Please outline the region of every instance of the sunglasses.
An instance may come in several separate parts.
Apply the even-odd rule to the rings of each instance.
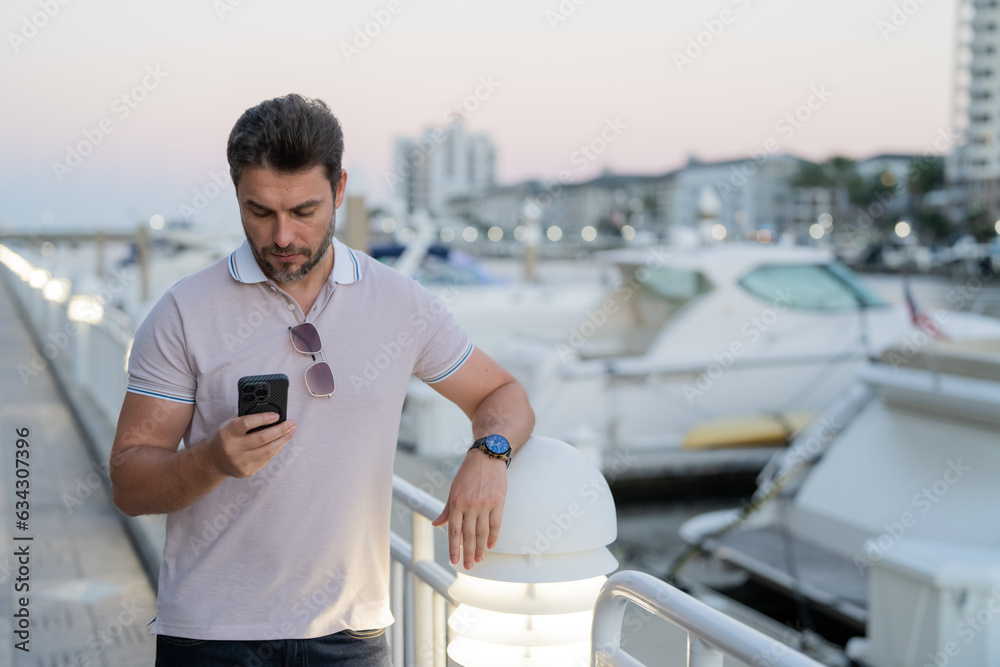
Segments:
[[[318,332],[312,323],[307,322],[288,329],[293,347],[297,352],[312,356],[314,363],[305,373],[305,384],[310,394],[316,397],[331,397],[336,389],[332,370],[322,354],[322,346]],[[324,361],[316,361],[315,354],[320,354]]]

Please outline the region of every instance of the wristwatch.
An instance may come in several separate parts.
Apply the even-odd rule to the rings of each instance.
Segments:
[[[511,459],[511,447],[507,439],[500,435],[494,434],[475,440],[470,449],[479,449],[491,458],[498,459],[505,462],[506,466],[509,467]]]

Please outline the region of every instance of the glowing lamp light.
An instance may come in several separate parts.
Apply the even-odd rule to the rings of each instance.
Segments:
[[[727,235],[727,230],[725,226],[721,224],[715,224],[711,229],[711,234],[713,239],[720,241],[725,239]]]
[[[631,224],[627,224],[622,226],[621,230],[621,235],[624,240],[629,241],[635,238],[636,234],[635,228]]]
[[[895,234],[900,238],[904,238],[908,237],[911,232],[911,227],[909,223],[905,221],[900,221],[896,223],[894,230]]]
[[[816,240],[822,239],[825,234],[825,228],[823,224],[819,223],[815,223],[810,226],[809,231],[810,237]]]
[[[586,242],[590,242],[594,241],[597,237],[597,229],[590,225],[582,227],[581,234],[581,238]]]
[[[503,239],[503,230],[497,226],[493,226],[488,230],[487,235],[488,239],[492,242],[497,242]]]
[[[440,231],[440,237],[443,242],[448,243],[452,242],[456,238],[456,233],[454,229],[450,227],[443,227]]]
[[[546,235],[550,241],[555,242],[559,241],[562,237],[563,233],[561,228],[554,225],[547,228]]]
[[[103,318],[103,306],[99,300],[93,297],[84,295],[77,295],[72,297],[69,301],[67,312],[67,316],[71,321],[95,325],[99,324]]]
[[[71,290],[71,285],[69,281],[64,279],[51,279],[46,283],[42,289],[42,293],[44,298],[49,301],[61,304],[66,302],[69,297]]]
[[[22,257],[5,246],[0,245],[0,261],[23,280],[27,281],[34,267]]]
[[[478,230],[472,226],[468,226],[463,229],[462,234],[462,238],[467,242],[474,242],[478,237]]]
[[[513,233],[515,240],[521,242],[525,242],[528,237],[528,233],[526,227],[520,225],[515,228]]]
[[[997,220],[995,224],[995,230],[998,235],[1000,235],[1000,220]]]
[[[32,288],[39,289],[43,288],[51,278],[51,274],[47,270],[39,268],[34,268],[28,276],[28,283]]]
[[[607,547],[617,536],[615,505],[606,480],[583,452],[561,441],[535,436],[518,452],[508,472],[508,489],[504,512],[504,528],[496,545],[471,571],[458,570],[448,594],[460,604],[448,621],[454,637],[447,648],[451,664],[466,667],[566,667],[589,663],[591,622],[594,603],[607,575],[619,565]]]

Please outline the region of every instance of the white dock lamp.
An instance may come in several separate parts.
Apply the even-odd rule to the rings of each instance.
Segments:
[[[458,575],[448,594],[461,603],[449,620],[449,627],[456,637],[448,645],[450,664],[465,667],[564,667],[589,665],[592,612],[600,588],[618,563],[606,547],[617,537],[615,504],[605,478],[583,453],[568,444],[546,437],[532,437],[514,458],[508,471],[508,487],[499,541],[470,572],[457,565]]]

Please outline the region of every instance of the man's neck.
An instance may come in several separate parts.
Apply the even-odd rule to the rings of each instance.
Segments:
[[[309,311],[316,300],[324,285],[330,278],[335,263],[334,250],[332,243],[318,264],[303,277],[299,280],[288,282],[274,281],[278,286],[296,300],[304,314],[308,315]]]

